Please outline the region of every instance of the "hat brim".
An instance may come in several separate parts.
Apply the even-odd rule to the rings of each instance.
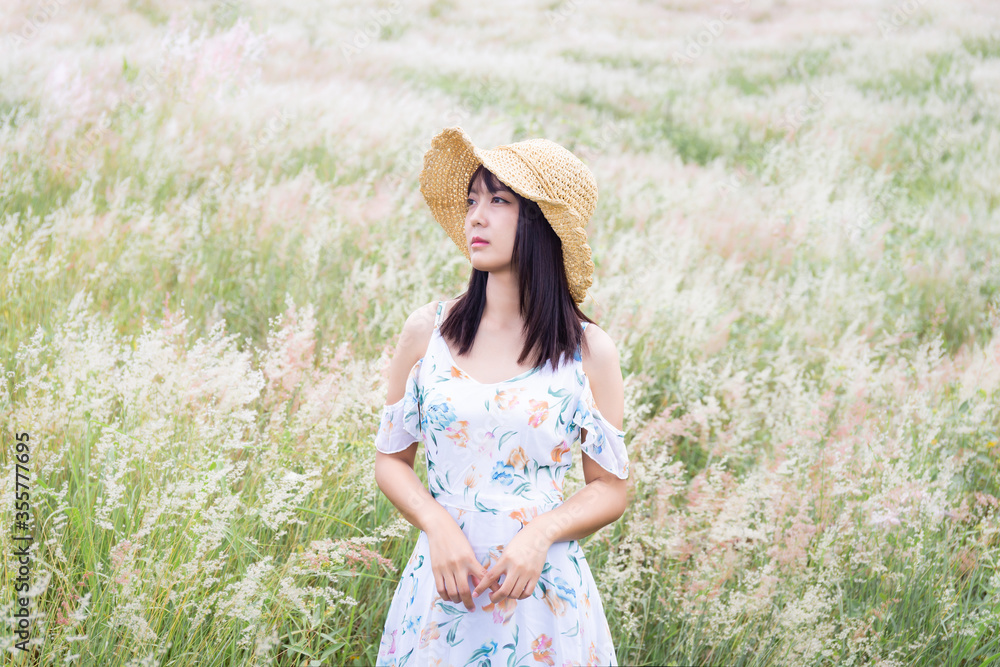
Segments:
[[[536,203],[562,243],[562,251],[571,295],[576,303],[582,303],[591,284],[594,267],[585,229],[586,220],[572,207],[545,191],[544,181],[536,176],[530,164],[521,159],[516,150],[503,146],[493,149],[477,148],[461,127],[452,127],[444,130],[433,138],[430,149],[425,153],[419,179],[421,191],[434,217],[471,264],[471,258],[464,231],[469,180],[479,166],[483,165],[508,187],[519,195]]]

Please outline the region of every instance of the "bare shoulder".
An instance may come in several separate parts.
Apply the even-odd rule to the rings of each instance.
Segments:
[[[583,334],[586,345],[582,352],[582,359],[584,370],[590,377],[603,376],[617,372],[620,376],[620,361],[616,344],[609,334],[594,323],[588,323]]]
[[[590,382],[591,391],[598,411],[610,424],[619,430],[623,428],[624,412],[624,383],[617,346],[611,336],[597,325],[591,323],[583,330],[586,342],[582,356],[583,370]],[[605,477],[607,473],[601,471],[596,464],[588,466],[585,461],[585,478],[601,476]]]
[[[404,324],[398,339],[388,371],[387,404],[394,404],[403,397],[407,379],[413,367],[423,356],[428,347],[433,329],[437,301],[420,306],[410,314]]]
[[[404,323],[399,340],[396,354],[402,356],[408,363],[407,368],[413,364],[422,357],[429,343],[435,320],[438,301],[435,300],[421,306],[412,312]]]

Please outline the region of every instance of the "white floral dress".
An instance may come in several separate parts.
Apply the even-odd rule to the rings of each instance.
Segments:
[[[581,449],[608,471],[625,480],[630,469],[622,432],[607,421],[596,407],[578,348],[571,363],[562,363],[556,372],[547,364],[501,382],[479,383],[457,366],[439,329],[444,305],[441,301],[427,352],[411,369],[403,398],[385,407],[375,439],[376,450],[388,453],[402,451],[416,441],[424,444],[429,490],[461,527],[480,563],[488,568],[498,560],[504,546],[529,521],[563,503],[563,480],[572,460],[571,445],[585,432]],[[426,533],[421,532],[391,600],[376,664],[398,667],[432,666],[436,667],[554,665],[617,665],[616,654],[602,604],[584,553],[576,540],[553,543],[532,597],[490,603],[489,588],[473,599],[474,609],[441,598],[436,590]]]

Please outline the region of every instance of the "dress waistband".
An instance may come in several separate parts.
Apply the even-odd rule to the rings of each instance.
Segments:
[[[540,503],[514,496],[506,496],[502,498],[487,498],[488,504],[484,504],[480,499],[477,505],[476,499],[460,494],[452,494],[442,493],[434,496],[440,504],[471,512],[479,512],[508,515],[515,512],[521,512],[529,516],[534,516],[551,510],[562,504],[562,499],[555,503],[548,502]]]

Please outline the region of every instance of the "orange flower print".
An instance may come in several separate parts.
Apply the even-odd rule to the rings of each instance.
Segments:
[[[569,606],[568,602],[563,598],[558,595],[554,587],[550,587],[545,590],[543,599],[552,612],[556,616],[564,616]]]
[[[449,425],[444,434],[455,443],[458,447],[467,447],[470,438],[468,431],[469,422],[464,420],[460,421],[456,420]]]
[[[564,440],[562,442],[551,450],[551,457],[553,462],[557,463],[561,462],[565,453],[571,450],[569,443]]]
[[[467,488],[475,487],[478,477],[475,472],[474,466],[466,476],[465,475],[464,483]]]
[[[494,398],[495,402],[501,411],[506,411],[518,404],[518,397],[514,392],[514,390],[498,390]]]
[[[451,368],[450,374],[452,378],[467,379],[472,379],[464,371],[456,366],[452,365]]]
[[[538,507],[532,507],[530,508],[521,508],[510,513],[509,516],[521,522],[521,526],[522,528],[530,522],[530,521],[538,516]]]
[[[501,557],[503,550],[503,544],[490,547],[488,554],[488,562],[483,564],[487,569],[491,568],[494,563]]]
[[[420,647],[425,649],[431,641],[440,637],[440,633],[438,629],[438,623],[435,621],[431,621],[421,630]]]
[[[589,648],[589,658],[588,656],[589,665],[599,665],[596,647],[594,643],[595,642],[591,642]]]
[[[550,666],[554,665],[554,661],[551,649],[552,640],[548,635],[542,634],[533,641],[531,646],[534,660]]]
[[[523,470],[527,464],[527,457],[523,448],[517,445],[511,452],[507,459],[506,463],[514,468]]]
[[[533,399],[529,399],[529,403],[531,407],[530,412],[529,423],[532,427],[536,428],[543,424],[548,417],[548,411],[549,407],[547,401],[538,401]]]
[[[482,610],[488,612],[493,612],[493,620],[494,624],[506,624],[513,618],[515,610],[517,606],[518,600],[513,598],[508,597],[496,602],[491,602],[483,606]]]

